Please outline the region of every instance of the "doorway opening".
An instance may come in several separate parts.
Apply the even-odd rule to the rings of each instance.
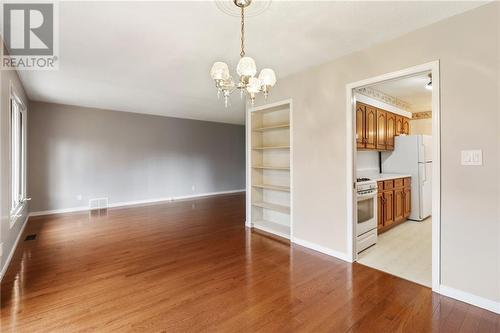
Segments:
[[[347,85],[347,126],[349,138],[347,147],[348,211],[347,242],[351,260],[426,286],[438,292],[440,283],[440,145],[439,62],[437,61]]]

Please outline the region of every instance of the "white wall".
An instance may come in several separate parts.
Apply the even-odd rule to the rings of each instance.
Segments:
[[[0,238],[3,245],[3,255],[0,261],[0,273],[4,270],[6,261],[13,249],[15,242],[23,227],[26,219],[28,210],[26,206],[20,213],[20,216],[15,224],[11,228],[10,223],[11,187],[10,144],[10,86],[12,86],[18,96],[26,106],[28,104],[28,100],[26,96],[22,85],[16,72],[11,70],[1,70],[0,95],[0,196]],[[0,46],[4,44],[0,38],[0,40]],[[29,108],[26,116],[29,118]]]
[[[410,120],[409,125],[410,123],[410,133],[413,135],[423,134],[426,135],[432,135],[432,119],[430,118],[428,119],[420,119]]]
[[[356,167],[358,176],[362,176],[368,174],[379,173],[379,153],[375,151],[357,151],[357,163]]]
[[[29,130],[29,193],[31,197],[30,212],[88,208],[89,199],[107,197],[110,204],[166,199],[177,197],[245,189],[245,137],[244,126],[203,121],[97,109],[49,103],[31,102],[30,107]]]
[[[294,105],[294,119],[293,140],[294,144],[293,179],[295,192],[293,197],[294,213],[294,235],[299,238],[332,251],[347,254],[346,179],[346,84],[436,60],[441,62],[442,194],[442,268],[442,284],[475,296],[500,302],[500,225],[499,194],[500,147],[499,92],[499,38],[500,4],[494,2],[392,40],[279,80],[270,97],[270,102],[292,98]],[[483,148],[485,164],[481,167],[460,166],[460,150]]]

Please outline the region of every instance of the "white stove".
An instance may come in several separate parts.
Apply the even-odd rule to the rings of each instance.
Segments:
[[[357,223],[356,227],[357,245],[357,253],[358,253],[377,243],[377,182],[368,178],[358,178],[356,183],[357,203]]]
[[[358,195],[362,194],[361,195],[375,192],[376,194],[377,192],[377,182],[368,178],[357,178],[356,185],[356,191]]]

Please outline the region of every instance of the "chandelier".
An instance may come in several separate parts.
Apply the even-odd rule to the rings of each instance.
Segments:
[[[242,99],[245,94],[253,106],[257,93],[262,93],[267,100],[270,89],[275,85],[276,81],[275,73],[272,69],[266,68],[261,70],[257,78],[256,76],[257,70],[255,62],[251,57],[246,56],[244,42],[245,8],[251,4],[252,0],[233,0],[233,3],[240,8],[241,16],[241,44],[240,59],[236,69],[239,79],[237,83],[234,82],[227,64],[223,62],[215,62],[211,69],[210,74],[215,83],[218,99],[222,95],[224,99],[224,103],[226,108],[228,107],[229,97],[235,90],[239,90]]]

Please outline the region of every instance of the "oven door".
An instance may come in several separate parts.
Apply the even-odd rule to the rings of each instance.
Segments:
[[[375,194],[362,195],[358,196],[357,205],[357,236],[361,235],[377,227],[376,219],[377,215],[376,208],[377,208],[376,201],[377,197],[375,192]]]

